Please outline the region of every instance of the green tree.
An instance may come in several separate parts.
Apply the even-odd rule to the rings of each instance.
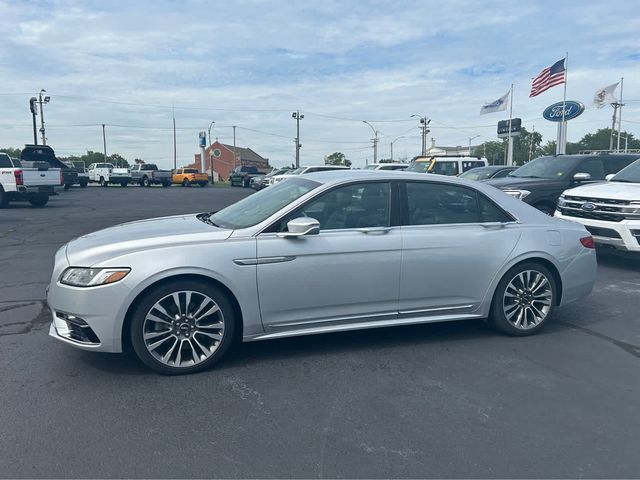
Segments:
[[[341,165],[349,167],[351,166],[352,162],[346,158],[345,154],[339,152],[335,152],[325,157],[325,165]]]
[[[521,165],[534,158],[540,156],[542,149],[541,145],[542,139],[542,135],[538,132],[530,132],[523,127],[519,136],[514,137],[513,154],[513,160],[515,165]],[[474,150],[474,154],[486,157],[490,164],[504,164],[506,159],[506,154],[508,139],[505,138],[500,140],[487,142],[480,145]]]
[[[0,151],[1,153],[5,153],[9,155],[11,157],[20,159],[21,149],[17,148],[2,148]]]

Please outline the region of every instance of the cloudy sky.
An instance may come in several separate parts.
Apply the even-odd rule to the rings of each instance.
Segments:
[[[370,120],[380,133],[380,155],[389,156],[389,141],[404,135],[394,145],[394,157],[419,154],[420,138],[414,113],[432,118],[431,135],[438,145],[467,145],[471,136],[480,135],[473,143],[495,139],[495,125],[503,113],[479,116],[479,106],[504,94],[514,82],[514,116],[522,117],[524,126],[542,132],[545,141],[555,137],[555,126],[541,118],[544,107],[562,99],[562,87],[556,87],[533,99],[528,99],[531,77],[569,52],[568,98],[585,102],[587,111],[569,124],[569,142],[610,124],[612,108],[590,108],[594,91],[625,76],[623,128],[640,137],[640,17],[634,2],[609,3],[586,0],[520,2],[469,0],[425,1],[181,1],[156,0],[126,1],[64,1],[0,0],[0,147],[19,146],[32,140],[28,98],[44,88],[52,98],[45,111],[48,142],[61,156],[102,149],[101,123],[107,124],[108,153],[118,152],[130,159],[139,157],[169,168],[173,164],[172,111],[176,117],[178,165],[192,161],[199,133],[215,121],[211,136],[232,144],[232,125],[237,125],[237,145],[251,147],[278,166],[294,161],[295,122],[290,113],[299,109],[305,116],[301,123],[301,164],[320,164],[325,155],[341,150],[359,167],[372,158],[371,129],[361,121]]]

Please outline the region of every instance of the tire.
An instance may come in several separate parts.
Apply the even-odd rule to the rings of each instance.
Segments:
[[[99,184],[100,182],[100,186],[105,187],[109,186],[108,185],[108,181],[105,180],[104,177],[100,177]]]
[[[242,187],[244,188],[248,188],[250,185],[250,181],[248,180],[243,180],[242,183]]]
[[[554,217],[555,208],[550,205],[545,203],[540,203],[542,204],[537,204],[533,206],[536,208],[547,215]]]
[[[515,336],[525,336],[537,333],[547,322],[552,315],[555,307],[558,289],[553,275],[547,268],[537,262],[525,262],[514,267],[507,272],[497,286],[492,303],[489,323],[498,330],[508,335]]]
[[[80,185],[81,188],[87,188],[88,184],[88,182],[81,182]]]
[[[148,177],[144,176],[141,182],[141,186],[146,187],[150,187],[151,183]]]
[[[121,187],[127,187],[128,183],[129,182],[122,182],[120,183]]]
[[[64,184],[64,190],[66,191],[70,189],[72,185],[70,184]]]
[[[0,208],[4,208],[8,206],[9,202],[9,201],[8,197],[1,186],[0,187]]]
[[[49,197],[48,195],[42,195],[38,194],[40,195],[35,195],[29,199],[29,203],[34,207],[39,208],[39,207],[43,207],[48,203]]]
[[[147,366],[159,373],[169,375],[187,374],[207,369],[222,359],[226,352],[233,342],[237,318],[231,302],[220,289],[206,282],[198,280],[177,280],[157,287],[146,293],[133,310],[130,325],[130,336],[133,348],[139,359]],[[192,317],[179,317],[174,321],[175,316],[180,314],[174,300],[177,294],[181,310],[186,309],[188,314],[199,313],[201,317],[195,321]],[[216,305],[219,309],[206,316],[201,316]],[[187,292],[191,292],[191,302],[186,304]],[[208,335],[222,336],[214,339]],[[165,319],[171,319],[170,325]],[[158,304],[164,311],[157,308]],[[206,318],[206,324],[201,323]],[[153,317],[149,316],[153,310]]]
[[[182,183],[182,186],[185,187],[189,187],[191,186],[191,182],[187,179],[184,179]]]
[[[162,188],[166,188],[171,186],[171,182],[166,181],[168,182],[163,182],[162,186],[164,187]]]
[[[200,187],[207,187],[208,183],[204,182],[202,182],[198,185],[200,185]]]

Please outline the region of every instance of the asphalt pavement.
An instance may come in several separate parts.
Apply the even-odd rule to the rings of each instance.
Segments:
[[[640,257],[600,252],[598,284],[590,298],[557,310],[553,321],[540,335],[524,338],[504,337],[476,321],[370,330],[243,344],[220,366],[199,374],[177,377],[158,376],[145,368],[131,355],[98,354],[78,351],[47,336],[50,317],[44,299],[56,249],[74,237],[118,223],[157,216],[217,210],[250,193],[241,188],[75,188],[51,199],[49,206],[37,210],[21,203],[0,211],[0,477],[306,477],[640,477]]]

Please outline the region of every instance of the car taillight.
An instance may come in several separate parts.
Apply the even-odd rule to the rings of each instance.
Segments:
[[[14,174],[16,185],[24,185],[23,176],[23,171],[18,169],[19,170],[14,170]]]
[[[585,247],[591,249],[595,249],[595,244],[594,240],[592,236],[587,236],[589,237],[584,237],[580,239],[581,244]]]

